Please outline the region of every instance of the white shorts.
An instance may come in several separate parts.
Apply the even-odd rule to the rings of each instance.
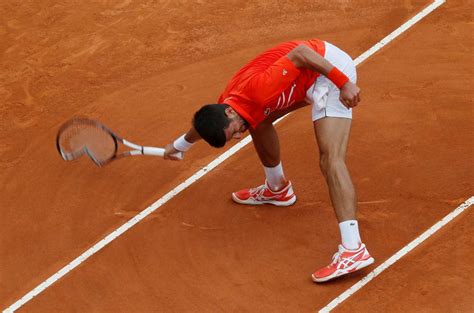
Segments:
[[[326,117],[352,118],[352,109],[349,109],[344,106],[339,99],[340,92],[339,88],[323,75],[320,75],[312,86],[307,90],[306,97],[306,101],[312,105],[312,120],[314,121]],[[356,83],[357,79],[357,75],[355,65],[351,57],[346,53],[332,44],[325,42],[325,58],[334,66],[347,75],[351,82]]]

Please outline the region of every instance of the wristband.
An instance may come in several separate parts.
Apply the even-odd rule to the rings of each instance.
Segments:
[[[177,150],[184,152],[190,149],[190,147],[194,144],[189,142],[185,139],[185,135],[183,135],[177,139],[173,142],[173,147]]]
[[[340,90],[344,84],[348,82],[349,78],[343,73],[338,69],[335,67],[333,67],[331,71],[328,73],[327,78],[331,80]]]

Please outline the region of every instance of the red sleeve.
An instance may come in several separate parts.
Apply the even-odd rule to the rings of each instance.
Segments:
[[[261,104],[265,103],[278,96],[290,86],[296,79],[300,73],[300,71],[287,56],[283,56],[270,66],[263,72],[253,75],[246,84],[246,94],[254,101]]]

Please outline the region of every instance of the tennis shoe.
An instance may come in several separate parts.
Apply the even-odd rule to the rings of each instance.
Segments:
[[[296,195],[294,193],[291,182],[290,182],[282,189],[278,191],[272,191],[268,185],[267,181],[265,181],[265,184],[254,188],[245,189],[232,193],[232,199],[236,202],[242,204],[255,205],[268,204],[272,204],[278,206],[289,206],[295,203],[296,199]]]
[[[332,263],[327,266],[323,268],[318,270],[312,274],[312,278],[314,282],[325,282],[340,276],[345,275],[363,268],[373,263],[375,258],[372,258],[364,244],[361,244],[359,248],[355,250],[350,250],[345,248],[341,245],[339,245],[339,251],[333,255]]]

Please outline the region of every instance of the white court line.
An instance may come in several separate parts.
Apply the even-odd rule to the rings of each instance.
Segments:
[[[362,63],[364,61],[370,56],[394,39],[425,17],[444,3],[445,3],[445,0],[436,0],[428,6],[406,22],[390,34],[384,38],[376,44],[371,48],[358,57],[355,61],[356,64]]]
[[[474,196],[471,196],[470,198],[446,216],[431,227],[421,235],[404,247],[358,282],[337,297],[326,306],[319,311],[319,313],[325,313],[329,312],[360,289],[370,281],[396,262],[436,232],[447,224],[457,216],[470,207],[474,202]]]
[[[138,214],[114,231],[98,242],[93,246],[36,287],[3,311],[4,313],[13,312],[22,306],[68,273],[94,254],[100,250],[156,210],[175,196],[205,175],[237,152],[251,141],[251,137],[247,136],[231,148],[222,154],[210,163],[163,196],[150,206]],[[357,66],[370,56],[380,49],[414,24],[444,2],[437,0],[430,5],[385,38],[354,60]],[[288,115],[287,115],[274,122],[276,124]]]

